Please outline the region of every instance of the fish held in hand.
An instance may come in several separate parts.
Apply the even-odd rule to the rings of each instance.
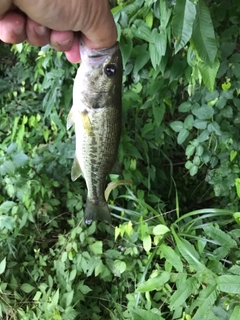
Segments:
[[[73,105],[68,116],[67,123],[67,130],[74,124],[76,136],[76,150],[71,175],[72,180],[75,181],[82,173],[85,179],[88,191],[84,219],[86,224],[90,225],[93,220],[103,220],[111,222],[111,218],[110,211],[104,196],[104,192],[106,183],[106,177],[111,171],[117,159],[118,147],[121,134],[122,94],[122,60],[120,50],[117,42],[113,47],[104,49],[95,50],[87,48],[81,39],[80,49],[81,61],[74,83],[73,92]]]

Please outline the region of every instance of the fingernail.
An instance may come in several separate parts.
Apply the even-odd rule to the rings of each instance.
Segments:
[[[37,35],[42,36],[45,34],[46,34],[47,30],[47,28],[43,26],[38,26],[34,28],[34,30]]]

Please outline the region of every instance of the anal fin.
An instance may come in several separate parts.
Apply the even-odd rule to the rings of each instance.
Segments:
[[[71,172],[71,177],[72,181],[74,181],[82,175],[82,171],[80,165],[76,156],[75,154],[75,156]]]

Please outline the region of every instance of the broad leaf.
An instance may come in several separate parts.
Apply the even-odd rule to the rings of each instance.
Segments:
[[[153,228],[153,234],[157,236],[162,235],[163,235],[171,230],[166,226],[161,224],[158,225]]]
[[[207,314],[209,309],[213,306],[218,296],[218,293],[216,289],[216,285],[209,285],[202,290],[201,290],[198,297],[193,303],[191,306],[191,310],[193,311],[196,307],[200,307],[197,310],[196,314],[193,316],[197,319]]]
[[[219,69],[220,64],[219,60],[215,60],[211,65],[211,66],[207,63],[203,61],[200,61],[198,65],[203,81],[209,91],[213,91],[214,89],[215,80]]]
[[[237,247],[237,245],[236,241],[232,239],[230,235],[220,229],[213,226],[208,226],[204,228],[205,233],[211,238],[219,243],[219,245],[231,248],[236,247]]]
[[[178,134],[177,139],[178,144],[181,144],[186,140],[190,133],[187,129],[183,128],[182,128]]]
[[[170,308],[173,309],[171,310],[176,309],[182,306],[190,295],[197,289],[198,285],[198,280],[194,277],[190,277],[192,278],[188,278],[174,293],[171,297],[170,300]]]
[[[159,249],[161,254],[178,272],[183,272],[183,265],[179,255],[170,247],[165,244],[162,244]]]
[[[180,252],[183,257],[189,264],[192,267],[197,271],[203,271],[205,268],[205,266],[199,261],[200,259],[198,252],[196,250],[193,245],[192,245],[185,239],[179,239],[178,237],[176,238],[175,238],[177,245],[178,248]]]
[[[146,252],[149,252],[151,249],[152,242],[151,237],[150,235],[147,235],[143,237],[143,247]]]
[[[176,3],[174,10],[174,14],[172,24],[172,30],[173,34],[176,39],[174,46],[175,48],[175,53],[176,53],[186,45],[186,44],[190,39],[192,34],[192,30],[193,24],[196,14],[196,9],[195,4],[189,0],[178,0]]]
[[[170,275],[172,275],[168,272],[163,272],[161,275],[155,278],[148,279],[148,280],[140,284],[137,289],[136,292],[146,292],[156,290],[160,290],[165,283],[170,279]]]
[[[3,214],[1,213],[5,214],[11,210],[16,204],[15,202],[11,201],[7,201],[3,202],[0,206],[0,214]]]
[[[240,318],[240,305],[236,305],[231,315],[230,320],[239,320]]]
[[[0,263],[0,275],[5,271],[6,265],[6,256]]]
[[[217,44],[215,36],[211,17],[209,11],[208,7],[206,5],[203,0],[199,0],[196,6],[197,10],[196,18],[193,25],[193,30],[192,39],[195,47],[201,59],[209,65],[213,65],[216,57],[217,51]]]
[[[131,309],[130,311],[132,316],[132,320],[164,320],[159,314],[154,314],[153,312],[141,309]]]
[[[23,292],[28,293],[32,292],[35,288],[31,285],[27,283],[25,283],[20,286],[22,287],[20,287]]]
[[[202,120],[211,119],[214,113],[214,111],[213,107],[211,107],[207,105],[201,105],[203,106],[193,108],[192,112],[198,119]]]
[[[220,291],[233,294],[240,294],[240,276],[234,275],[221,275],[223,276],[219,276],[217,280],[217,287]]]
[[[180,132],[183,127],[183,122],[181,121],[174,121],[170,123],[171,128],[176,132]]]

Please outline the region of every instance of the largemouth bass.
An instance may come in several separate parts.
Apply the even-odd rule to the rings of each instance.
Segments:
[[[106,177],[111,171],[117,159],[117,155],[121,132],[122,94],[122,57],[117,42],[113,47],[99,50],[94,50],[87,48],[81,39],[80,47],[81,63],[74,82],[73,93],[73,105],[68,116],[67,123],[67,130],[75,123],[76,143],[76,152],[71,174],[72,181],[75,181],[82,173],[86,181],[88,192],[84,216],[85,224],[90,225],[93,220],[102,220],[111,221],[110,211],[104,196],[104,192],[106,183]]]

